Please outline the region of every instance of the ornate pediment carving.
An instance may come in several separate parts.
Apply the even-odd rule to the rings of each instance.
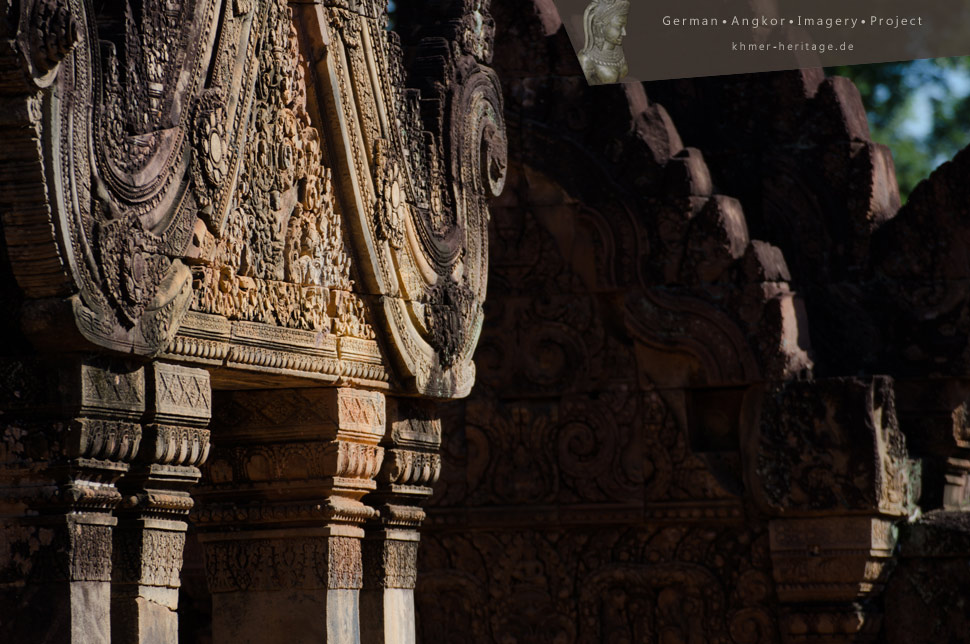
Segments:
[[[51,349],[98,348],[222,367],[221,373],[262,384],[279,376],[360,382],[383,387],[389,380],[405,392],[444,397],[466,394],[475,376],[471,358],[481,323],[487,268],[487,197],[498,194],[504,180],[506,147],[499,82],[485,64],[492,34],[486,5],[455,2],[435,35],[419,42],[413,57],[425,84],[419,89],[408,88],[398,36],[386,29],[386,5],[377,1],[292,5],[280,0],[139,0],[97,8],[72,0],[22,2],[0,30],[7,72],[0,84],[6,114],[0,121],[9,143],[0,155],[4,235],[16,276],[27,299],[24,326],[37,342]]]

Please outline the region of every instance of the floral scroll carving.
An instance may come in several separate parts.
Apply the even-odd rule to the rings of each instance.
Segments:
[[[351,179],[340,186],[337,194],[358,255],[362,286],[370,295],[371,310],[390,334],[389,357],[398,375],[412,392],[445,398],[468,394],[475,375],[471,357],[482,321],[487,272],[487,198],[501,193],[506,171],[506,145],[500,85],[485,56],[491,36],[481,31],[489,21],[486,3],[456,3],[437,32],[419,35],[409,45],[421,87],[407,88],[397,35],[384,29],[382,9],[368,2],[353,8],[340,1],[324,16],[308,10],[307,22],[325,22],[325,28],[341,46],[329,48],[317,70],[324,92],[317,101],[343,117],[331,120],[330,138],[339,142],[334,159],[334,172]],[[375,69],[388,71],[386,75],[370,73]]]
[[[409,89],[397,35],[386,30],[385,3],[374,1],[295,7],[279,0],[185,0],[174,4],[140,0],[135,9],[93,7],[69,0],[39,0],[20,3],[8,27],[1,92],[12,109],[1,126],[9,137],[0,172],[4,233],[17,280],[28,302],[23,315],[30,338],[47,349],[98,349],[333,382],[340,378],[386,389],[390,380],[407,392],[448,398],[468,392],[474,377],[471,355],[477,340],[485,292],[487,199],[501,191],[507,158],[499,81],[487,66],[491,35],[486,4],[454,9],[462,19],[414,44],[428,84]]]

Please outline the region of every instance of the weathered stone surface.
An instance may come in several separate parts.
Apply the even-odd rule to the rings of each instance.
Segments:
[[[970,507],[970,376],[967,371],[966,151],[931,175],[901,209],[890,153],[870,140],[864,107],[854,85],[816,70],[591,88],[549,0],[457,0],[401,4],[390,31],[384,1],[198,0],[105,7],[25,0],[0,28],[0,309],[0,512],[0,639],[15,641],[413,644],[417,642],[940,642],[962,636],[968,529],[958,511]],[[603,59],[585,70],[603,81]]]
[[[905,356],[879,342],[912,308],[869,276],[881,239],[900,207],[889,151],[871,142],[861,99],[852,84],[812,70],[732,78],[697,79],[590,89],[557,56],[565,34],[544,17],[541,3],[497,2],[496,67],[504,81],[512,152],[509,181],[495,205],[489,300],[478,356],[479,386],[443,418],[442,479],[430,504],[419,558],[418,613],[422,641],[699,641],[820,642],[885,641],[882,595],[897,563],[897,525],[938,503],[964,503],[962,407],[966,399],[957,380],[914,380]],[[690,541],[695,528],[720,545],[718,566],[708,566],[704,547]],[[730,591],[726,597],[707,596],[703,589],[717,582]],[[907,293],[912,280],[892,284]]]
[[[487,272],[488,198],[501,193],[508,163],[503,100],[491,61],[493,28],[486,4],[438,3],[408,35],[410,74],[398,34],[388,30],[385,1],[290,4],[279,0],[140,2],[118,8],[32,0],[13,6],[0,29],[0,128],[7,140],[0,153],[0,305],[10,313],[4,320],[0,384],[0,545],[0,640],[169,643],[178,640],[179,587],[189,512],[208,553],[207,570],[217,605],[213,631],[218,641],[360,641],[361,540],[366,522],[376,517],[371,576],[386,598],[389,636],[404,628],[414,640],[412,595],[420,508],[439,472],[440,423],[422,400],[466,396],[476,377],[472,357],[482,322]],[[385,396],[415,396],[408,409],[386,423]],[[286,618],[273,616],[297,590],[303,597]],[[204,474],[205,481],[198,510],[190,491]]]

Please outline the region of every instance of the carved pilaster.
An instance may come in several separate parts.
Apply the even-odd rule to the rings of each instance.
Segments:
[[[366,499],[378,509],[380,515],[368,523],[363,553],[364,587],[361,596],[362,644],[413,644],[415,640],[415,614],[413,593],[415,584],[419,535],[418,530],[426,515],[419,505],[431,495],[433,485],[440,473],[441,422],[436,413],[435,404],[425,401],[392,398],[388,400],[387,429],[383,443],[386,455],[383,466],[377,478],[378,489]]]
[[[879,599],[892,566],[897,536],[896,522],[912,513],[920,487],[917,465],[908,456],[905,439],[897,424],[892,380],[878,377],[869,379],[837,379],[782,384],[765,391],[758,419],[748,426],[756,430],[747,435],[747,482],[757,505],[769,516],[771,556],[778,597],[782,605],[782,630],[786,643],[817,643],[870,642],[877,638],[882,617]]]
[[[116,641],[139,643],[178,642],[178,592],[187,517],[193,503],[189,490],[201,478],[198,466],[205,461],[209,450],[209,432],[207,428],[211,414],[211,391],[208,371],[154,362],[146,370],[148,406],[140,449],[130,470],[117,484],[124,498],[118,509],[119,521],[114,540],[114,575],[112,591],[112,634]]]
[[[207,578],[213,597],[213,636],[215,642],[298,642],[359,643],[358,594],[362,584],[361,555],[362,524],[377,514],[360,499],[377,487],[374,479],[381,467],[384,451],[379,445],[385,429],[385,410],[383,393],[333,388],[232,392],[217,397],[213,417],[213,455],[205,470],[199,510],[194,514],[205,553]]]
[[[112,569],[112,533],[117,521],[111,512],[122,499],[115,484],[139,449],[141,438],[140,420],[145,408],[145,382],[142,368],[120,362],[84,359],[64,362],[6,361],[0,368],[0,617],[0,630],[5,640],[89,644],[107,643]]]

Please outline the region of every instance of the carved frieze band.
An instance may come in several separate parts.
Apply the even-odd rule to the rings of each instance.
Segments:
[[[26,580],[50,582],[63,581],[94,581],[105,582],[111,580],[112,522],[97,519],[90,521],[85,517],[78,517],[33,527],[24,527],[19,535],[8,526],[4,526],[0,533],[10,551],[0,558],[0,574],[6,575],[15,567],[24,574],[19,583]],[[15,549],[20,547],[32,548],[33,557],[27,558],[18,557]],[[18,581],[13,578],[5,581]]]
[[[360,539],[346,537],[282,537],[226,540],[204,540],[207,578],[210,591],[214,593],[245,591],[295,589],[360,589],[362,577]]]
[[[180,587],[180,576],[185,539],[184,524],[180,526],[169,526],[170,529],[151,528],[142,530],[119,530],[114,543],[114,582],[120,584],[136,584],[161,587],[176,588]]]

